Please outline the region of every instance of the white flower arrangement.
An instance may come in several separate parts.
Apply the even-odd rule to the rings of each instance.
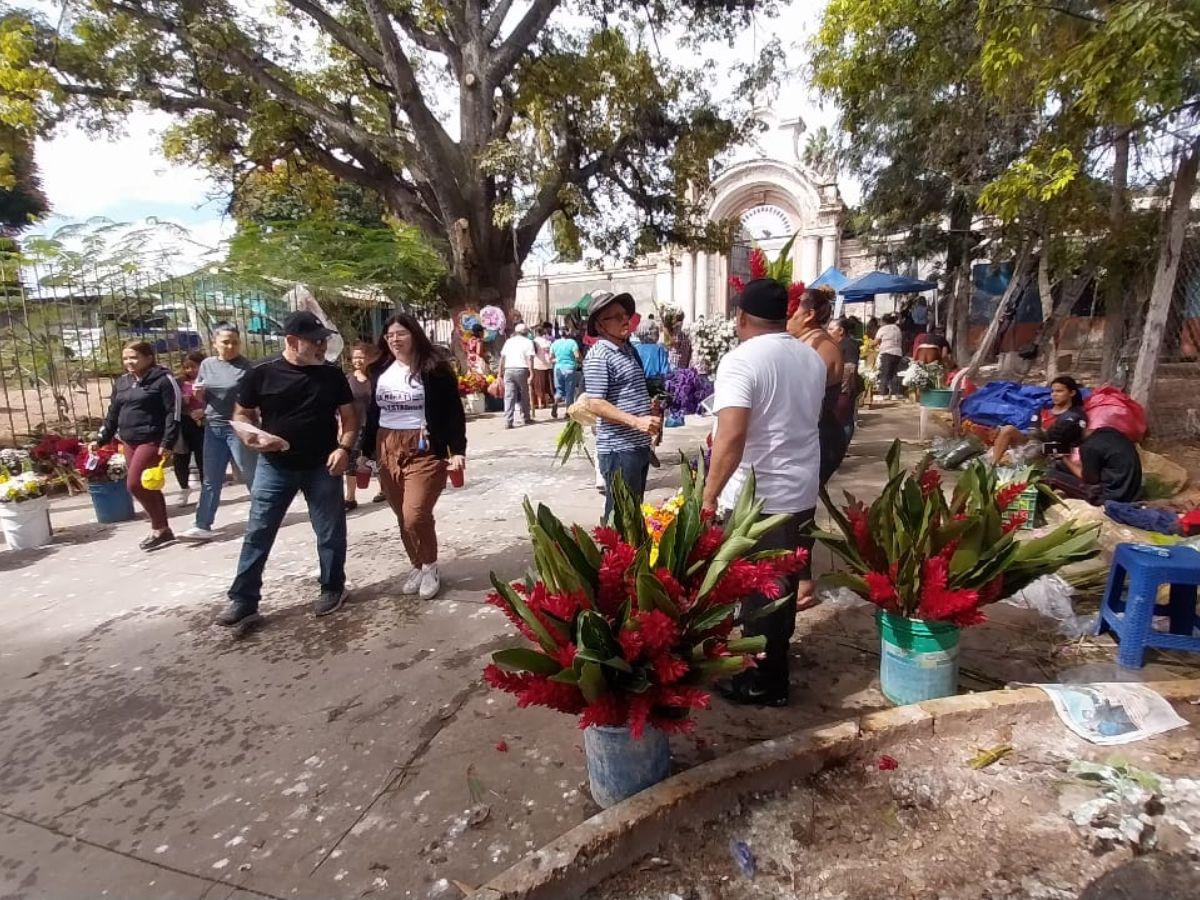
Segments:
[[[31,456],[28,450],[9,448],[0,449],[0,470],[6,471],[9,475],[14,476],[29,469],[32,464]]]
[[[704,373],[714,373],[722,357],[737,345],[736,325],[734,319],[718,318],[711,319],[701,316],[688,330],[693,346],[693,363],[696,369]]]
[[[909,365],[901,374],[901,380],[903,385],[910,390],[920,391],[945,387],[946,375],[944,368],[939,364],[935,363],[923,364],[911,360]]]
[[[5,476],[0,476],[0,502],[8,503],[10,502],[17,503],[45,496],[45,489],[44,480],[32,472],[25,472],[13,477]]]

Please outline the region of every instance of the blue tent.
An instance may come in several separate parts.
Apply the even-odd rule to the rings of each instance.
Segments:
[[[937,289],[936,282],[917,280],[905,276],[875,271],[849,282],[838,292],[849,302],[868,301],[878,294],[899,294],[916,293]]]
[[[840,292],[844,286],[848,283],[849,279],[844,273],[835,267],[831,266],[823,272],[810,284],[806,287],[815,288],[826,286],[831,287],[836,292]]]

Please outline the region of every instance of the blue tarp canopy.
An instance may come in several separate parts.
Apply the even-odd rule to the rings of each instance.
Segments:
[[[811,288],[817,288],[827,286],[839,293],[849,280],[845,273],[836,268],[831,266],[819,275],[808,287]]]
[[[847,302],[866,301],[878,294],[899,294],[916,293],[936,289],[936,282],[918,280],[903,276],[878,271],[874,271],[858,278],[843,286],[839,292]]]

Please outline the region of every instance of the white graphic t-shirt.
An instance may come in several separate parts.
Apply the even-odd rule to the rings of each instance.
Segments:
[[[395,430],[415,430],[423,428],[425,423],[425,390],[420,378],[410,379],[411,369],[397,360],[390,365],[379,378],[376,389],[376,401],[380,410],[380,427]]]

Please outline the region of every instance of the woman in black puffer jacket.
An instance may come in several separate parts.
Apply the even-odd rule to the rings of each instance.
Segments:
[[[116,380],[107,415],[92,448],[120,439],[127,461],[127,488],[149,515],[152,531],[139,545],[144,550],[151,551],[176,541],[167,520],[166,505],[161,491],[151,491],[142,487],[141,478],[145,470],[170,459],[180,427],[182,396],[177,382],[168,369],[157,364],[153,347],[145,342],[131,342],[123,349],[122,360],[126,373]]]

